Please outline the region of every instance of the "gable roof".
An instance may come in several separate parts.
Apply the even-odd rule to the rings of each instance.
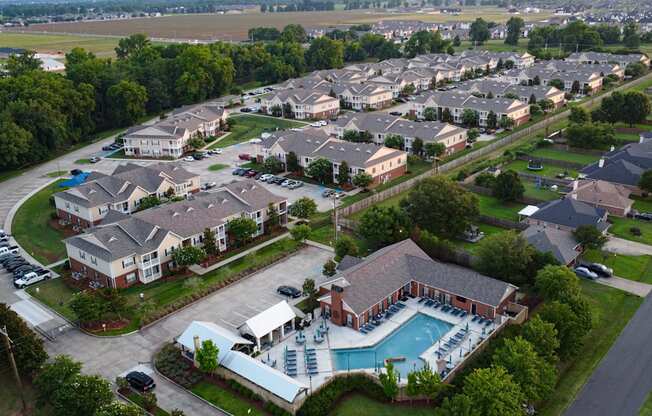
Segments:
[[[231,350],[237,344],[252,345],[252,342],[227,329],[210,322],[202,321],[193,321],[175,341],[182,345],[191,352],[195,351],[194,337],[198,335],[200,345],[203,341],[210,340],[219,348],[218,357],[218,362],[222,362]]]
[[[540,252],[544,253],[549,252],[563,265],[567,265],[576,259],[582,253],[576,249],[578,244],[571,232],[563,230],[540,226],[530,226],[524,230],[521,234],[526,240],[531,245]]]
[[[543,221],[573,228],[573,229],[583,225],[592,225],[602,231],[608,228],[608,224],[603,220],[607,211],[603,208],[595,207],[572,198],[561,198],[563,199],[554,200],[540,205],[538,210],[529,217],[532,219]]]
[[[283,300],[247,320],[239,329],[243,332],[249,332],[257,338],[261,338],[296,317],[294,310],[290,306],[287,301]]]
[[[576,183],[576,188],[567,194],[567,196],[589,204],[606,206],[627,209],[635,202],[629,198],[631,191],[623,186],[600,180],[578,180]]]

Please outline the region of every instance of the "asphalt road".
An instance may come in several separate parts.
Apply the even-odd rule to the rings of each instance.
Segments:
[[[634,416],[639,414],[639,410],[652,388],[652,331],[649,318],[652,314],[652,297],[648,295],[641,306],[620,335],[608,353],[591,376],[575,400],[565,413],[565,416]]]

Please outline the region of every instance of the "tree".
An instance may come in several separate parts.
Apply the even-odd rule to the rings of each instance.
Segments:
[[[467,230],[469,226],[479,213],[479,203],[477,197],[449,179],[441,176],[435,176],[421,181],[414,186],[405,198],[400,201],[400,206],[415,225],[438,236],[449,238],[457,237]]]
[[[496,113],[490,110],[487,116],[487,119],[486,123],[488,128],[493,129],[497,128],[498,119]]]
[[[391,206],[385,207],[373,206],[364,213],[359,222],[357,230],[359,234],[369,242],[372,247],[379,248],[403,240],[409,236],[410,228],[410,221],[404,212],[395,207]]]
[[[467,127],[474,127],[478,125],[479,115],[479,113],[475,110],[468,108],[467,108],[463,110],[461,118],[462,123]]]
[[[525,400],[525,396],[511,375],[503,367],[478,368],[465,377],[462,392],[443,402],[441,416],[474,416],[478,415],[489,416],[524,415],[522,404]]]
[[[419,394],[423,395],[427,398],[427,402],[436,399],[440,392],[443,390],[444,386],[438,373],[432,370],[428,364],[426,363],[423,368],[415,373],[416,379],[416,383]]]
[[[542,99],[537,102],[537,103],[541,109],[545,112],[547,112],[550,110],[554,108],[554,103],[549,99]]]
[[[151,411],[155,409],[157,405],[157,397],[154,392],[148,391],[150,392],[145,392],[141,395],[143,407],[148,411]]]
[[[143,412],[141,408],[136,405],[123,403],[116,401],[114,401],[104,406],[96,412],[94,416],[142,416]]]
[[[439,142],[429,142],[425,144],[425,153],[428,158],[433,159],[439,157],[445,153],[446,147],[443,143]]]
[[[558,301],[553,301],[545,304],[541,309],[539,315],[543,321],[553,324],[558,333],[559,345],[558,353],[560,358],[565,360],[575,355],[579,350],[583,342],[583,338],[587,331],[584,330],[578,318],[569,305]]]
[[[592,123],[580,125],[574,124],[569,125],[564,134],[571,146],[575,147],[591,149],[606,149],[616,143],[614,128],[608,124],[602,123]]]
[[[577,106],[572,106],[570,110],[569,121],[576,124],[585,124],[590,122],[590,114],[585,108]]]
[[[507,232],[490,235],[484,238],[479,244],[477,252],[478,261],[477,266],[481,272],[490,276],[518,285],[526,282],[527,278],[527,268],[534,255],[534,250],[521,235],[512,230]],[[499,257],[495,253],[500,253]]]
[[[631,49],[635,49],[639,48],[641,41],[638,25],[635,22],[631,21],[624,25],[623,30],[623,42],[626,47]]]
[[[417,377],[416,372],[413,371],[408,373],[407,378],[407,385],[405,391],[406,395],[409,397],[412,402],[412,398],[421,394],[419,387],[417,383]]]
[[[216,243],[215,232],[209,228],[205,228],[203,235],[203,248],[207,255],[211,256],[218,254],[218,248]]]
[[[317,205],[314,200],[308,197],[302,197],[294,202],[291,207],[289,211],[292,216],[303,219],[307,219],[316,213],[317,209]]]
[[[331,183],[333,180],[333,170],[331,162],[329,160],[322,158],[318,158],[310,163],[305,170],[306,175],[313,178],[322,184]]]
[[[517,173],[511,169],[506,171],[502,171],[497,177],[492,190],[493,196],[494,196],[504,202],[512,201],[516,201],[522,198],[525,191],[525,189]]]
[[[350,237],[346,235],[341,235],[336,242],[334,247],[337,261],[347,255],[356,257],[358,254],[358,248],[354,240]]]
[[[118,45],[115,49],[116,55],[119,59],[125,59],[136,56],[142,53],[151,46],[151,42],[148,38],[146,34],[139,33],[141,34],[134,34],[127,37],[119,40]]]
[[[489,26],[485,20],[481,18],[477,18],[471,25],[469,35],[471,40],[477,44],[480,45],[490,38]]]
[[[42,62],[39,58],[36,58],[36,53],[33,51],[26,50],[18,54],[11,54],[5,63],[4,68],[10,77],[19,77],[32,71],[36,71],[41,68]]]
[[[538,104],[534,103],[535,104],[530,104],[530,115],[533,116],[537,116],[541,114],[542,112],[541,108]]]
[[[191,265],[196,264],[200,262],[205,258],[206,254],[204,250],[198,247],[192,246],[187,246],[175,249],[172,253],[172,259],[177,266],[184,269]]]
[[[23,376],[31,376],[33,372],[40,368],[46,360],[48,356],[44,348],[42,339],[33,331],[29,328],[23,319],[6,305],[3,302],[0,306],[0,325],[6,326],[7,334],[12,340],[19,340],[20,344],[20,348],[15,348],[14,353],[14,357],[19,373]],[[8,357],[5,350],[0,355],[0,364],[5,368],[9,367]]]
[[[40,406],[44,406],[53,396],[56,391],[63,385],[68,383],[81,372],[82,364],[65,355],[60,355],[55,357],[53,361],[44,365],[37,374],[34,380],[34,386],[37,393],[37,401]]]
[[[630,127],[637,123],[641,123],[645,121],[650,113],[652,108],[649,97],[644,93],[636,91],[629,91],[624,94],[624,105],[622,109],[622,121],[628,123]]]
[[[385,137],[384,144],[387,147],[395,149],[403,150],[405,141],[403,137],[399,135],[395,134],[390,134]]]
[[[280,41],[287,43],[303,43],[307,42],[307,34],[305,30],[301,25],[297,24],[287,24],[284,28],[280,35]]]
[[[461,41],[459,35],[456,35],[453,40],[452,45],[452,46],[457,47],[461,46]]]
[[[310,226],[304,224],[300,224],[290,229],[290,233],[293,239],[297,242],[301,243],[305,241],[309,236],[311,232],[311,230]]]
[[[314,279],[306,278],[302,286],[303,294],[308,296],[307,300],[310,310],[313,310],[320,306],[317,298],[318,293]]]
[[[554,87],[562,91],[566,90],[565,89],[565,86],[563,81],[560,79],[556,78],[554,79],[553,79],[548,82],[548,86]]]
[[[348,163],[345,161],[341,161],[338,169],[337,180],[339,184],[346,184],[350,182],[350,178],[349,169]]]
[[[503,345],[494,352],[492,359],[493,365],[505,368],[513,378],[513,381],[520,385],[520,388],[528,402],[531,403],[546,399],[553,392],[556,381],[556,370],[553,364],[547,362],[537,354],[533,345],[522,337],[518,336],[514,338],[508,338],[504,340]]]
[[[430,53],[441,53],[446,52],[450,44],[450,41],[444,40],[439,32],[432,32],[423,30],[413,33],[408,41],[405,42],[404,49],[405,58],[413,58],[418,55]]]
[[[313,40],[305,54],[306,63],[313,69],[329,69],[342,67],[344,62],[344,51],[343,42],[332,40],[327,37],[320,37]]]
[[[548,362],[551,363],[555,363],[558,359],[556,352],[559,347],[559,341],[557,337],[557,331],[552,323],[546,322],[539,316],[535,315],[522,327],[521,336],[529,342],[531,343],[538,355]]]
[[[240,246],[244,244],[249,241],[252,237],[254,233],[256,233],[258,228],[256,223],[253,219],[244,217],[241,217],[233,219],[228,222],[227,227],[228,234],[234,241],[236,246]]]
[[[518,45],[518,41],[521,35],[521,32],[525,25],[523,19],[519,17],[512,17],[506,22],[507,30],[507,35],[504,43],[510,45],[517,46]]]
[[[426,121],[436,121],[437,119],[437,110],[433,107],[426,107],[423,111],[423,116]]]
[[[352,178],[352,182],[354,186],[361,188],[363,188],[363,190],[366,190],[369,185],[373,182],[373,177],[369,174],[365,172],[361,171],[363,172],[359,172]]]
[[[515,123],[513,118],[506,116],[502,116],[499,121],[499,124],[500,128],[508,130],[512,128],[513,127]]]
[[[644,75],[647,71],[647,69],[645,65],[641,63],[638,62],[628,63],[625,69],[625,74],[626,76],[630,76],[635,78]],[[612,75],[614,74],[609,74]]]
[[[111,107],[111,119],[116,126],[128,126],[136,123],[138,119],[145,115],[145,105],[147,101],[147,92],[144,87],[135,82],[127,80],[123,80],[118,83],[110,87],[107,91],[107,97],[113,104]]]
[[[295,172],[299,171],[300,168],[297,156],[295,152],[291,151],[286,156],[286,169],[290,172]]]
[[[110,404],[113,399],[113,394],[109,382],[97,375],[82,375],[78,374],[73,376],[65,383],[59,386],[53,393],[49,400],[55,416],[84,416],[93,415],[100,409]]]
[[[450,108],[445,108],[442,112],[441,121],[445,123],[452,123],[453,121],[453,117],[449,109]]]
[[[263,165],[263,171],[267,173],[276,174],[282,172],[283,170],[282,162],[276,157],[274,156],[269,156],[264,160]]]
[[[642,174],[638,184],[640,188],[646,192],[651,193],[652,193],[652,170],[647,170]]]
[[[198,136],[193,136],[188,140],[187,144],[190,148],[194,150],[198,150],[202,148],[205,144],[205,142],[202,137]]]
[[[573,234],[578,243],[579,243],[586,248],[593,249],[600,249],[609,239],[593,225],[583,225],[576,228],[573,232]]]
[[[324,264],[322,272],[325,276],[331,277],[329,276],[334,276],[336,273],[336,264],[333,260],[330,259]]]
[[[210,374],[216,370],[218,366],[218,361],[219,349],[211,339],[207,339],[202,341],[201,348],[195,352],[195,358],[198,364],[200,370],[205,373]]]
[[[385,371],[379,375],[380,382],[383,388],[383,390],[387,398],[393,401],[399,393],[398,378],[398,373],[395,371],[393,363],[391,361],[385,363]]]
[[[152,208],[153,207],[160,205],[161,203],[160,199],[155,195],[151,195],[141,199],[139,202],[138,210],[140,211]]]
[[[68,305],[76,316],[80,323],[84,324],[85,323],[98,321],[103,317],[105,310],[100,298],[94,293],[85,291],[74,294]]]

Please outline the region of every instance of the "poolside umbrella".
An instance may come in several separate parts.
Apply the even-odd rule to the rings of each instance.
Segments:
[[[467,320],[466,325],[466,330],[468,333],[469,328],[469,324]]]
[[[449,364],[453,365],[452,364],[452,355],[453,354],[449,355],[449,361],[448,359]]]

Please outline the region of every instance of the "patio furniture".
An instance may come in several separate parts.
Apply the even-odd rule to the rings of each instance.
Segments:
[[[405,304],[401,302],[397,302],[396,305],[398,308],[402,309],[406,307],[406,305]]]
[[[469,314],[468,313],[467,311],[462,311],[461,315],[459,316],[464,317],[465,317]]]
[[[424,302],[426,299],[427,298],[421,297],[420,297],[418,301],[419,304]]]
[[[426,299],[425,306],[432,306],[434,303],[435,302],[430,299],[428,299],[427,301]]]
[[[364,333],[362,334],[366,334],[369,332],[364,328],[366,327],[360,327],[359,330],[359,332]]]
[[[478,318],[478,315],[474,315],[472,319],[472,322],[476,322]]]

